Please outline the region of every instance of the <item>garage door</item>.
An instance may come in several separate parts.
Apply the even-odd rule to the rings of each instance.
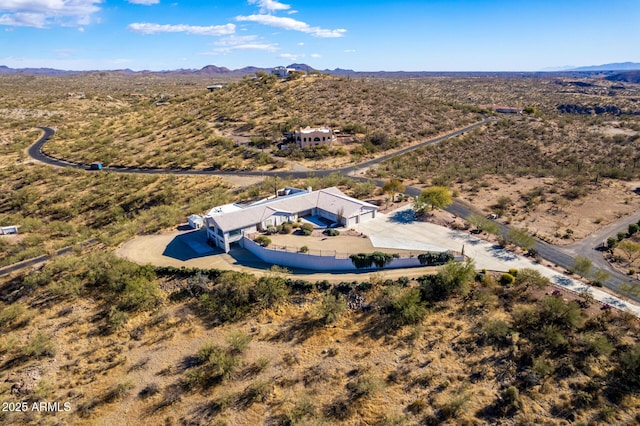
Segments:
[[[362,213],[360,216],[360,220],[359,221],[360,223],[373,219],[373,211],[369,211],[369,212]]]

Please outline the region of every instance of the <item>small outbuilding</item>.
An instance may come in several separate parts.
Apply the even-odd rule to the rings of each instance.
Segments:
[[[0,227],[0,235],[5,235],[18,234],[18,226],[3,226],[5,227]]]
[[[189,226],[193,229],[201,229],[204,225],[204,221],[202,216],[195,214],[193,214],[188,217],[188,222]]]

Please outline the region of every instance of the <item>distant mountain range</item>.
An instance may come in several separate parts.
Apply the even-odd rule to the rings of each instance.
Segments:
[[[621,76],[611,81],[636,82],[638,76],[632,73],[631,77],[626,76],[627,72],[640,70],[640,63],[625,62],[565,69],[556,69],[537,72],[441,72],[419,71],[356,71],[348,69],[337,68],[333,70],[317,70],[306,64],[294,63],[286,67],[308,72],[315,71],[336,75],[351,75],[361,77],[411,78],[435,76],[455,76],[459,77],[470,76],[543,77],[547,76],[570,77],[603,77],[612,78],[615,73],[622,71]],[[48,76],[98,73],[107,73],[131,75],[165,75],[188,76],[227,76],[238,77],[254,74],[259,71],[270,72],[272,68],[265,68],[250,66],[232,70],[226,67],[221,67],[214,65],[208,65],[200,69],[183,69],[160,71],[134,71],[129,69],[109,70],[78,71],[62,70],[47,68],[23,68],[15,69],[0,65],[0,74],[50,75]]]
[[[569,71],[631,71],[640,70],[640,63],[630,62],[623,62],[621,63],[612,63],[594,66],[586,66],[574,68],[569,69]]]

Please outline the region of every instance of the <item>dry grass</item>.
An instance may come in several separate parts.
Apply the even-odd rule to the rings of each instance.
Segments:
[[[12,329],[2,328],[5,342],[19,335],[48,334],[55,349],[56,357],[20,358],[25,342],[4,349],[0,377],[11,385],[32,377],[31,388],[0,388],[3,399],[71,401],[71,413],[30,414],[32,422],[60,421],[77,424],[148,421],[153,423],[238,424],[391,423],[452,423],[491,424],[497,421],[560,424],[570,415],[585,423],[599,422],[603,414],[620,423],[637,422],[638,396],[618,388],[617,360],[638,341],[638,321],[622,314],[585,308],[590,318],[579,319],[576,328],[558,329],[570,344],[538,348],[536,333],[523,326],[522,311],[539,309],[545,291],[521,293],[517,288],[503,288],[490,279],[475,285],[470,297],[431,304],[426,317],[415,325],[399,326],[389,321],[388,315],[378,309],[350,310],[331,325],[323,325],[319,309],[322,293],[295,294],[280,308],[257,310],[235,322],[211,323],[196,301],[178,292],[150,311],[132,315],[123,328],[106,334],[100,331],[103,308],[92,298],[58,299],[55,304],[41,304],[47,297],[47,285],[18,301],[38,311],[33,321]],[[366,304],[380,304],[386,289],[378,284],[360,291]],[[3,414],[3,422],[25,421],[22,414]],[[185,283],[186,278],[170,275],[161,279]],[[504,323],[507,331],[486,324]]]

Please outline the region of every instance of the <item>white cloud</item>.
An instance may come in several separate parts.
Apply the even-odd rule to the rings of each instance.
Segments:
[[[316,58],[321,58],[321,55],[316,53],[314,53],[310,55],[312,58],[318,59]]]
[[[279,50],[278,44],[262,43],[245,43],[241,44],[228,45],[221,47],[216,48],[209,52],[203,53],[206,55],[211,55],[228,54],[234,51],[245,51],[249,50],[264,51],[273,52]]]
[[[128,26],[129,30],[145,34],[168,33],[184,33],[196,35],[219,36],[233,34],[235,31],[235,25],[230,23],[229,24],[213,26],[193,26],[181,24],[177,25],[159,24],[151,23],[133,23]]]
[[[222,46],[230,46],[244,44],[255,41],[258,37],[254,35],[247,35],[239,36],[234,34],[226,37],[224,37],[214,43],[215,45]]]
[[[40,28],[44,28],[46,24],[47,17],[43,14],[35,13],[16,13],[12,14],[8,14],[0,15],[0,25],[13,26],[19,26]]]
[[[344,53],[354,53],[357,51],[354,49],[348,49],[344,50]]]
[[[104,0],[0,0],[0,25],[15,26],[26,26],[40,28],[44,28],[52,24],[68,26],[81,25],[88,25],[91,21],[91,16],[100,11],[99,5]]]
[[[279,55],[278,56],[278,57],[289,60],[294,61],[298,60],[299,58],[303,58],[306,56],[303,54],[295,54],[287,53],[283,53]]]
[[[259,41],[257,36],[253,35],[243,35],[245,36],[230,35],[230,36],[222,38],[214,43],[215,46],[221,46],[216,48],[208,54],[224,54],[239,50],[249,50],[272,51],[276,51],[279,49],[278,44],[267,43]]]
[[[149,6],[150,5],[159,4],[160,2],[160,0],[128,0],[129,3],[143,5]]]
[[[317,27],[313,27],[306,23],[292,18],[275,16],[266,14],[253,14],[255,15],[243,16],[237,16],[235,20],[242,22],[254,22],[269,26],[306,33],[316,37],[325,38],[333,38],[342,37],[346,31],[345,29],[338,29],[330,30]]]
[[[296,44],[299,46],[304,46],[304,42],[300,42]]]
[[[257,4],[260,8],[260,13],[265,13],[278,11],[289,10],[292,6],[285,4],[281,3],[275,0],[249,0],[249,4]]]

